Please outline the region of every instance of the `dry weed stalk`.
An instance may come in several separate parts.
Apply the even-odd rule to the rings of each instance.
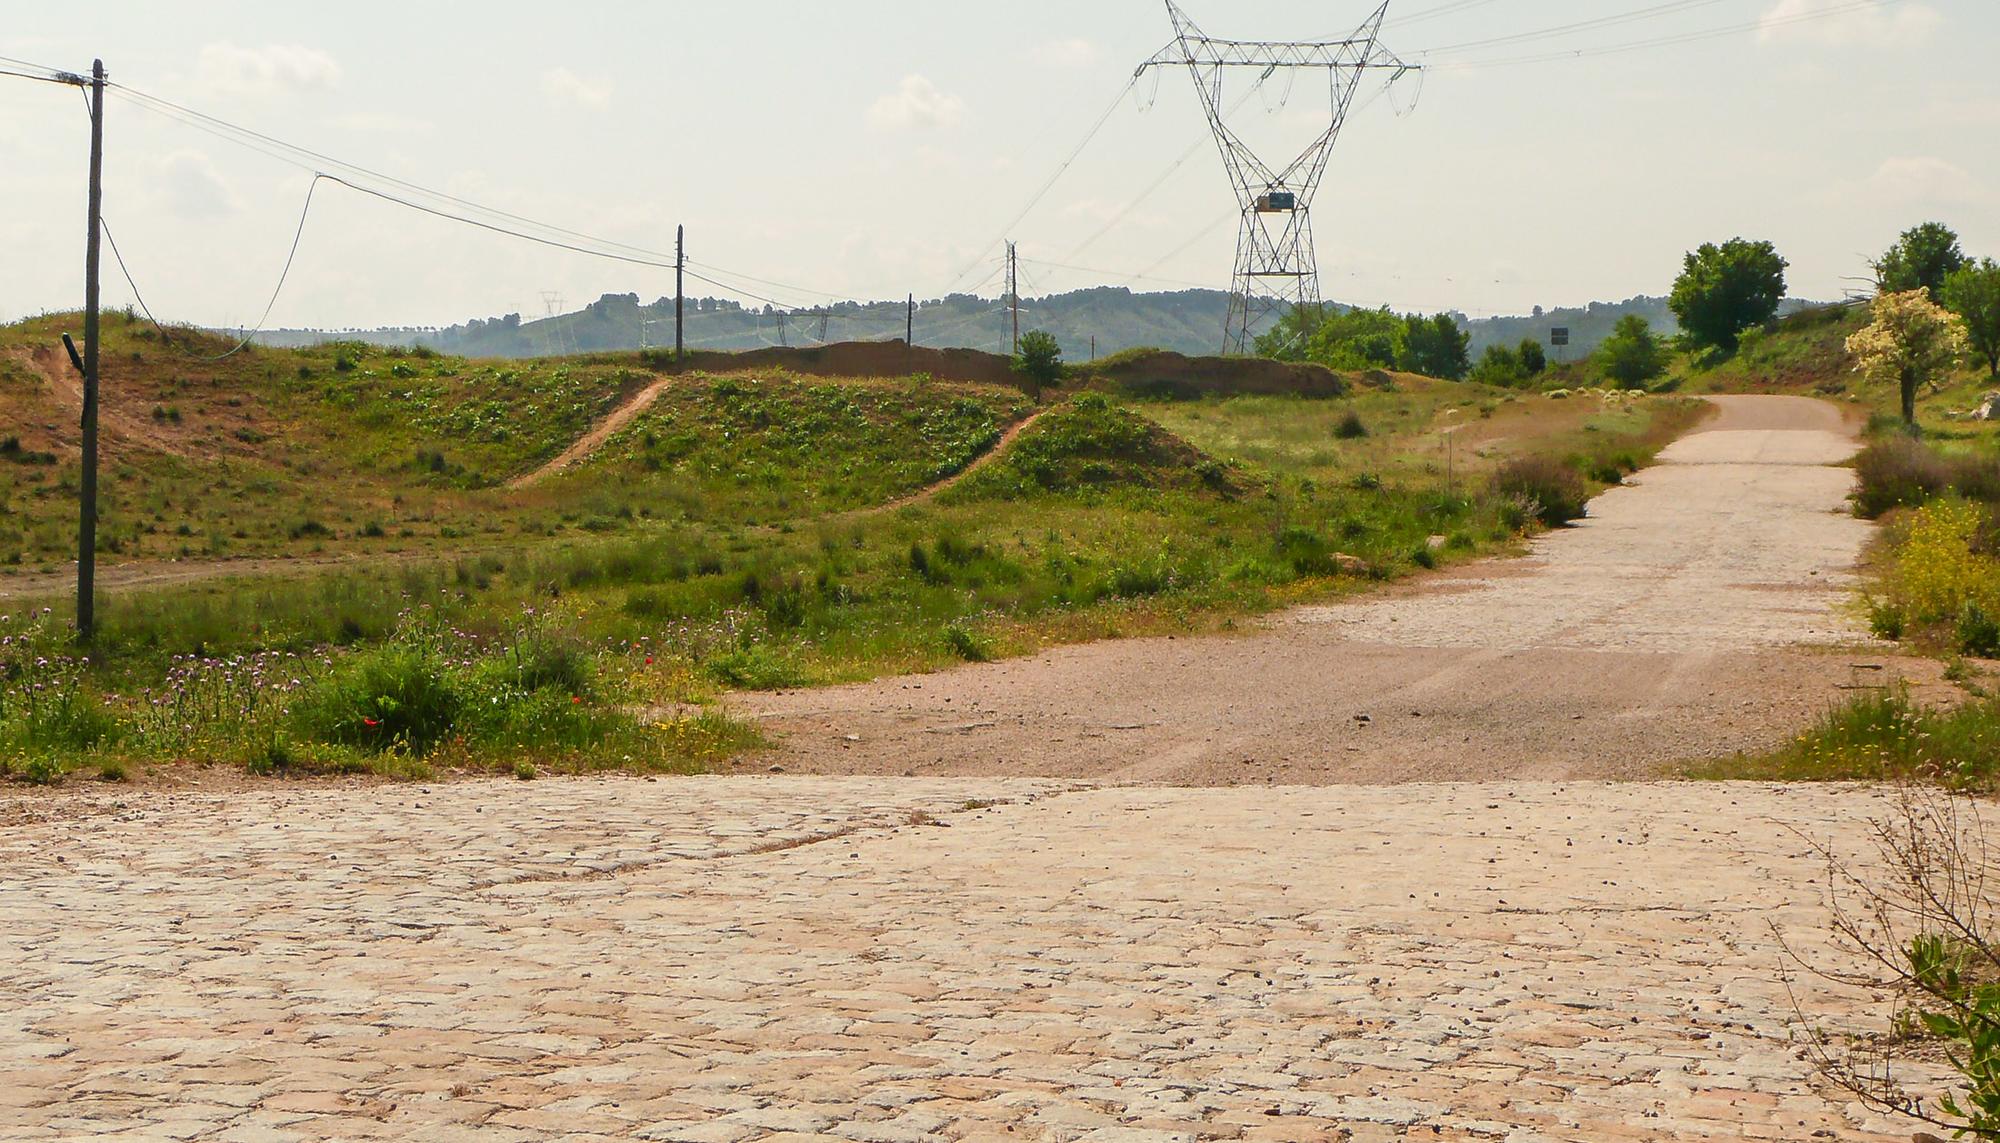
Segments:
[[[1965,1138],[2000,1140],[2000,934],[1992,926],[2000,901],[1995,895],[1995,852],[1976,804],[1938,787],[1901,786],[1893,814],[1870,820],[1866,837],[1880,859],[1879,866],[1858,867],[1827,841],[1805,839],[1825,862],[1832,945],[1860,968],[1844,968],[1810,961],[1787,940],[1786,955],[1803,970],[1830,982],[1891,994],[1896,1004],[1890,1035],[1865,1037],[1837,1035],[1807,1017],[1794,992],[1793,1001],[1812,1061],[1824,1078],[1875,1111],[1907,1116]],[[1912,1092],[1896,1076],[1894,1064],[1916,1042],[1936,1042],[1962,1079],[1959,1090],[1930,1099]]]

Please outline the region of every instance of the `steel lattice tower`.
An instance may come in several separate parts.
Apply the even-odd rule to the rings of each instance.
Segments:
[[[1370,71],[1390,70],[1390,84],[1415,69],[1381,46],[1377,37],[1390,3],[1385,0],[1351,37],[1335,41],[1232,41],[1206,37],[1173,0],[1165,2],[1177,38],[1136,70],[1135,77],[1152,68],[1187,67],[1199,94],[1242,212],[1223,348],[1225,353],[1245,353],[1254,330],[1269,316],[1295,306],[1317,307],[1321,302],[1309,211],[1353,98]],[[1328,73],[1331,124],[1289,163],[1276,168],[1262,161],[1227,124],[1223,98],[1223,76],[1234,68],[1257,68],[1259,84],[1280,69],[1319,69]]]

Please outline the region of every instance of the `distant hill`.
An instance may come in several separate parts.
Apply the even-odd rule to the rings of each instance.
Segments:
[[[388,327],[372,330],[273,329],[257,336],[260,343],[287,348],[339,340],[357,340],[389,346],[424,345],[444,353],[476,357],[523,358],[673,345],[673,299],[642,303],[637,294],[607,294],[578,311],[532,320],[513,313],[440,328]],[[1219,352],[1228,302],[1226,291],[1203,289],[1138,294],[1124,287],[1098,287],[1021,300],[1020,327],[1054,333],[1070,360],[1085,361],[1133,347],[1155,347],[1197,356]],[[838,302],[819,309],[782,311],[770,306],[750,307],[730,299],[689,297],[685,303],[685,342],[690,349],[744,349],[903,338],[908,314],[905,302]],[[1638,313],[1664,334],[1679,330],[1664,297],[1639,296],[1622,301],[1534,310],[1530,315],[1471,319],[1456,315],[1471,336],[1470,351],[1476,357],[1490,344],[1514,345],[1531,336],[1548,346],[1552,328],[1568,328],[1571,345],[1554,356],[1573,360],[1594,350],[1626,313]],[[914,317],[915,345],[1006,352],[1011,345],[1012,319],[1004,299],[957,294],[918,303]],[[1812,303],[1788,300],[1782,312],[1788,313]]]
[[[577,312],[536,319],[510,314],[437,329],[387,328],[372,330],[273,330],[258,336],[261,343],[292,348],[336,340],[358,340],[387,345],[426,345],[441,352],[476,357],[527,357],[673,345],[673,298],[642,303],[637,294],[607,294]],[[1197,289],[1162,293],[1135,293],[1123,287],[1102,287],[1021,300],[1020,329],[1044,329],[1056,336],[1070,358],[1081,361],[1096,357],[1135,347],[1169,348],[1193,355],[1219,351],[1228,298],[1225,291]],[[748,307],[729,299],[689,297],[685,304],[685,342],[690,349],[744,349],[903,338],[908,314],[905,302],[838,302],[817,310],[780,311],[772,307]],[[956,294],[918,302],[914,318],[915,345],[1006,352],[1011,346],[1013,320],[1003,299]]]

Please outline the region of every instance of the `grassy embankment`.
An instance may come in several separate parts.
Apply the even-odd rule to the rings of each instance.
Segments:
[[[86,662],[62,646],[63,603],[16,608],[0,643],[0,767],[43,780],[80,767],[113,774],[176,760],[217,761],[268,771],[699,767],[755,738],[709,705],[721,688],[796,686],[920,669],[1110,634],[1225,629],[1237,617],[1511,544],[1532,523],[1520,501],[1489,492],[1490,471],[1511,456],[1553,454],[1606,479],[1640,462],[1696,414],[1679,402],[1522,397],[1416,379],[1339,402],[1270,398],[1132,404],[1087,394],[1053,408],[1002,456],[941,495],[883,512],[882,507],[960,470],[1030,409],[1018,393],[910,379],[828,383],[785,377],[685,377],[584,461],[525,490],[504,483],[557,455],[621,397],[652,381],[633,357],[500,365],[342,348],[241,354],[210,375],[171,361],[127,384],[178,385],[184,402],[110,456],[111,531],[150,554],[184,525],[231,551],[377,556],[309,574],[250,576],[110,595],[101,607],[103,637]],[[66,468],[59,430],[20,449],[57,455],[4,487],[41,529],[59,526]],[[250,409],[232,446],[209,429]],[[1441,429],[1459,423],[1448,488]]]

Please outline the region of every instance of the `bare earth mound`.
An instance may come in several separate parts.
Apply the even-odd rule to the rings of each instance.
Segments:
[[[1855,449],[1852,432],[1832,405],[1791,397],[1723,397],[1720,415],[1662,453],[1661,463],[1594,501],[1587,521],[1539,538],[1527,559],[1489,562],[1353,602],[1296,610],[1243,637],[1120,641],[1072,647],[1025,659],[820,691],[742,696],[736,701],[784,736],[781,750],[753,763],[814,772],[1019,775],[1202,784],[1652,776],[1669,764],[1768,746],[1839,700],[1861,665],[1886,662],[1843,612],[1854,565],[1872,528],[1843,510],[1852,473],[1835,465]],[[1923,663],[1896,667],[1927,678]]]

